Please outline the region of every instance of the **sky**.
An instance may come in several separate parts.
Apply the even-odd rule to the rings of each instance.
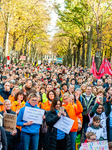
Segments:
[[[52,38],[58,29],[56,26],[56,20],[58,19],[58,15],[53,11],[55,10],[53,10],[50,15],[51,19],[51,23],[49,27],[48,28],[49,32],[50,30],[49,35],[51,36],[51,40]],[[55,3],[60,3],[61,4],[61,8],[63,11],[64,7],[64,0],[51,0],[50,6],[51,5],[53,4],[51,3],[57,2]]]

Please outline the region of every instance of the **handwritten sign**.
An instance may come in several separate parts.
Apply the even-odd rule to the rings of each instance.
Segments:
[[[54,127],[68,134],[69,134],[70,131],[74,122],[75,121],[67,117],[61,116],[61,118],[56,122],[58,123],[55,123]]]
[[[109,150],[108,145],[108,141],[104,140],[106,141],[100,141],[87,143],[83,143],[80,148],[79,150]]]
[[[16,125],[17,115],[10,114],[6,113],[4,113],[4,125],[5,131],[12,132],[16,129]]]
[[[23,117],[24,122],[25,121],[33,121],[33,123],[38,124],[42,124],[44,112],[45,110],[40,109],[32,108],[26,106],[25,109]]]

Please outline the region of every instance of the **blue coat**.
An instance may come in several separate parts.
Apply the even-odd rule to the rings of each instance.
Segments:
[[[17,124],[18,126],[22,126],[21,132],[22,131],[28,133],[35,134],[39,133],[40,125],[38,124],[33,123],[32,125],[24,126],[23,124],[27,122],[28,121],[24,121],[23,118],[24,113],[25,109],[25,107],[21,108],[17,118]],[[37,106],[37,104],[35,107],[31,106],[29,102],[27,101],[25,105],[25,106],[34,108],[39,109]]]

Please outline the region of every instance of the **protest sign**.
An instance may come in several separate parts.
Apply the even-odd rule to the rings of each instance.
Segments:
[[[61,116],[61,118],[55,123],[54,127],[68,134],[69,134],[70,131],[74,122],[75,121],[67,117]]]
[[[27,107],[25,107],[24,115],[23,116],[23,120],[26,121],[33,121],[33,123],[38,124],[42,124],[44,112],[45,110],[33,108]]]
[[[4,113],[4,125],[5,131],[12,132],[16,129],[16,125],[17,115],[10,114],[6,113]]]
[[[22,56],[21,54],[20,59],[21,60],[26,60],[26,56]]]
[[[108,145],[108,141],[96,141],[98,142],[94,142],[84,143],[82,144],[80,149],[78,150],[109,150]]]
[[[41,64],[41,60],[38,60],[38,65],[40,65]]]

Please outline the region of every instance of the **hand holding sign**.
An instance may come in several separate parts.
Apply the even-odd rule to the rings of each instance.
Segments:
[[[29,121],[25,123],[24,122],[24,126],[32,125],[33,123],[33,121]]]
[[[43,120],[43,117],[45,110],[40,109],[32,108],[25,106],[25,111],[24,112],[23,119],[24,121],[28,121],[28,122],[24,124],[26,125],[30,125],[34,123],[37,124],[42,124]]]
[[[61,117],[61,112],[58,112],[58,117]]]

